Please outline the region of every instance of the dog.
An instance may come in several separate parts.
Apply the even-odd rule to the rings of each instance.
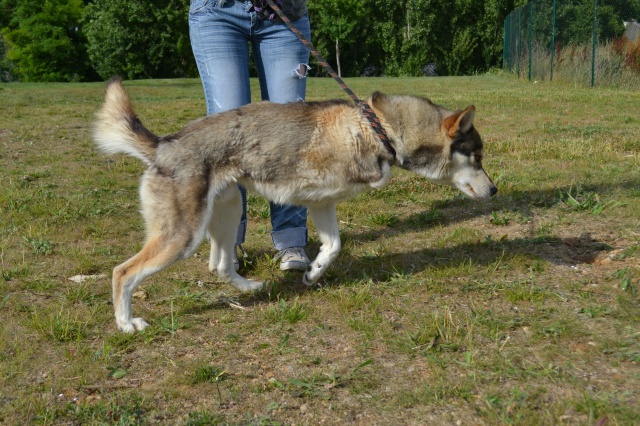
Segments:
[[[422,97],[386,95],[375,91],[368,101],[387,133],[397,154],[386,149],[358,105],[341,100],[279,104],[260,102],[193,121],[177,133],[160,137],[145,128],[134,113],[130,100],[119,78],[113,78],[107,85],[104,102],[97,114],[92,136],[98,147],[107,154],[124,153],[139,158],[148,166],[142,177],[140,187],[141,212],[146,225],[146,242],[139,253],[114,268],[112,282],[114,310],[118,329],[128,333],[144,329],[148,324],[141,318],[133,318],[131,308],[132,293],[145,278],[193,254],[208,233],[211,239],[209,270],[240,291],[249,292],[261,290],[264,283],[245,279],[233,270],[232,252],[241,214],[241,199],[238,184],[277,203],[307,206],[321,243],[320,251],[303,276],[304,285],[315,284],[338,254],[341,247],[335,203],[374,188],[379,188],[386,184],[393,165],[414,172],[431,181],[456,187],[471,198],[488,199],[498,190],[482,167],[483,143],[473,124],[476,109],[472,106],[454,113]]]

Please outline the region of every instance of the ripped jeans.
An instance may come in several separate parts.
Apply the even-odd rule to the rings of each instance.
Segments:
[[[191,43],[204,90],[208,115],[236,108],[251,102],[249,71],[249,42],[251,46],[258,73],[262,99],[278,103],[296,102],[305,98],[309,51],[283,23],[261,20],[251,10],[251,1],[221,0],[190,0],[189,23]],[[270,203],[272,229],[271,236],[276,249],[281,250],[291,247],[305,246],[307,241],[306,208]],[[247,222],[246,209],[246,191],[240,186],[243,203],[243,213],[236,240],[237,245],[244,242]],[[310,36],[309,16],[304,16],[293,23],[308,40]]]

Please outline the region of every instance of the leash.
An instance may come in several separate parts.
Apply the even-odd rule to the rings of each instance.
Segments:
[[[298,38],[303,44],[315,57],[318,61],[325,69],[338,83],[342,88],[353,100],[358,107],[362,107],[362,112],[368,120],[385,147],[395,160],[396,156],[396,152],[385,130],[380,121],[368,103],[359,99],[356,95],[338,75],[329,64],[319,53],[315,48],[293,24],[289,18],[284,14],[274,0],[265,0],[268,5]],[[268,14],[266,19],[272,20],[274,16]],[[258,12],[265,10],[259,9]]]

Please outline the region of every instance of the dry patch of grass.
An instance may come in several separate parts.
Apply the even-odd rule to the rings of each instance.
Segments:
[[[640,302],[640,161],[640,92],[525,83],[497,76],[461,78],[411,79],[398,78],[355,79],[347,81],[362,97],[374,90],[422,95],[453,109],[477,105],[477,125],[486,142],[486,168],[501,190],[490,204],[476,204],[449,188],[438,187],[407,173],[397,172],[387,187],[338,205],[344,249],[317,289],[305,289],[298,273],[282,273],[274,261],[266,202],[250,196],[250,226],[244,275],[269,280],[269,290],[255,295],[239,295],[207,273],[208,243],[194,257],[146,280],[134,298],[134,311],[152,324],[142,333],[127,335],[116,332],[110,298],[110,270],[141,248],[143,227],[138,212],[137,187],[143,165],[128,157],[105,158],[90,143],[90,122],[102,98],[103,84],[1,84],[0,145],[0,309],[0,424],[317,424],[321,423],[390,424],[639,424]],[[143,123],[160,135],[174,131],[205,111],[198,80],[126,82]],[[344,96],[331,79],[310,79],[310,100]],[[312,231],[308,253],[317,254],[318,243]]]

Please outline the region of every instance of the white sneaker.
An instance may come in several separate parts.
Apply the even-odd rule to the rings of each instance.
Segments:
[[[310,263],[309,259],[306,254],[303,247],[291,247],[280,251],[276,256],[275,259],[281,259],[280,269],[284,271],[293,270],[299,270],[303,271],[307,269]]]

